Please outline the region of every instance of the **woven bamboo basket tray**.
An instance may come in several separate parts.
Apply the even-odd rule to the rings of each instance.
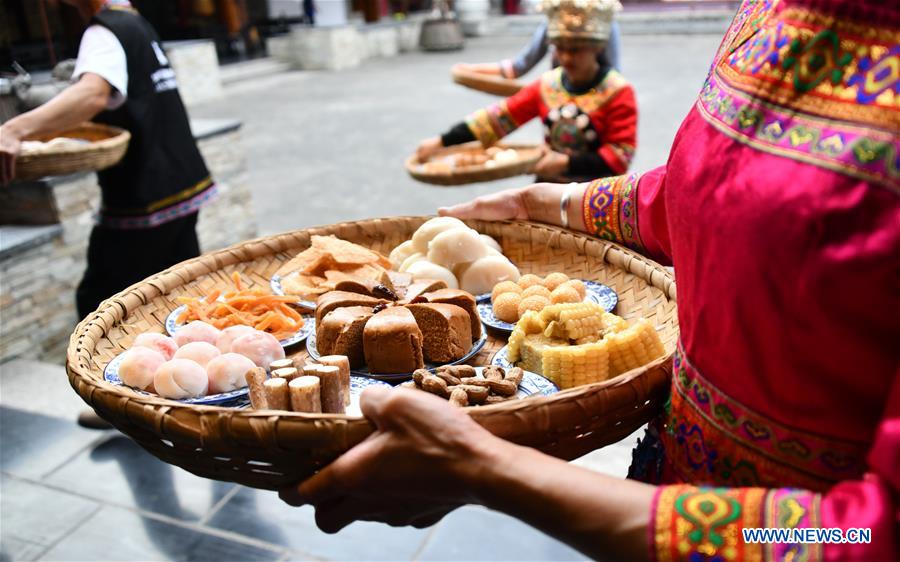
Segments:
[[[228,285],[233,271],[259,286],[267,287],[270,276],[288,259],[309,246],[312,234],[330,234],[386,253],[409,237],[427,217],[399,217],[336,224],[250,241],[187,261],[143,281],[105,301],[79,324],[69,342],[66,367],[70,383],[80,396],[101,415],[156,456],[200,476],[272,490],[311,475],[370,434],[373,429],[365,419],[333,414],[308,414],[190,405],[143,394],[103,381],[104,365],[130,346],[137,334],[148,330],[159,331],[179,296],[204,296],[212,287]],[[666,357],[605,382],[567,390],[548,397],[536,397],[466,410],[481,424],[501,437],[569,460],[624,438],[658,413],[668,394],[672,355],[678,334],[674,280],[665,268],[637,254],[606,241],[535,223],[469,221],[470,226],[499,240],[506,255],[525,272],[544,273],[561,270],[574,277],[593,279],[615,288],[619,298],[617,313],[627,318],[645,317],[656,326],[667,351]],[[469,363],[487,365],[495,352],[507,342],[504,335],[491,333],[483,350]]]
[[[454,82],[472,89],[487,93],[506,97],[511,96],[519,91],[524,85],[520,80],[507,78],[497,75],[490,75],[472,71],[466,69],[460,65],[454,65],[451,71]]]
[[[16,179],[21,180],[37,179],[46,176],[63,175],[85,170],[101,170],[112,166],[119,162],[126,152],[131,136],[129,132],[119,128],[95,123],[88,122],[71,129],[46,135],[32,137],[25,139],[46,142],[58,137],[84,139],[91,142],[74,146],[56,147],[40,152],[21,154],[16,161]]]
[[[452,186],[497,180],[532,173],[535,166],[542,156],[542,151],[538,145],[528,144],[500,143],[496,147],[503,149],[516,149],[519,153],[520,158],[514,162],[502,163],[490,168],[483,165],[474,165],[455,168],[448,171],[427,171],[414,155],[408,158],[405,164],[406,169],[410,176],[419,181],[431,184],[445,186]],[[478,141],[444,148],[440,150],[432,157],[431,161],[458,154],[472,152],[482,153],[484,149]]]

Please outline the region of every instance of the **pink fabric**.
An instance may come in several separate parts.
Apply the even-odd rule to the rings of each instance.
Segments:
[[[859,480],[840,482],[824,494],[821,510],[824,527],[872,527],[871,545],[828,545],[823,549],[828,560],[892,560],[900,558],[900,269],[900,195],[895,188],[763,151],[735,140],[713,127],[695,107],[683,122],[666,166],[642,175],[638,190],[639,233],[650,257],[675,266],[682,342],[688,358],[718,389],[771,420],[820,436],[858,443],[869,448],[867,473]],[[797,4],[860,14],[869,3],[892,14],[884,19],[897,21],[897,10],[876,2],[806,1]]]

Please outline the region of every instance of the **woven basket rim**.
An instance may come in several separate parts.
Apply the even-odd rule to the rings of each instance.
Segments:
[[[92,389],[101,388],[147,407],[153,407],[169,413],[182,409],[215,412],[241,418],[271,418],[305,420],[341,420],[350,423],[368,423],[365,418],[340,414],[311,414],[281,411],[240,409],[211,405],[187,404],[153,395],[140,394],[125,386],[114,385],[104,380],[102,368],[97,374],[79,364],[78,353],[82,340],[95,334],[98,340],[106,335],[103,323],[112,325],[126,317],[131,310],[143,304],[144,298],[137,290],[140,286],[151,285],[164,294],[157,281],[220,255],[224,255],[235,249],[282,239],[297,231],[256,238],[183,262],[133,285],[102,302],[97,309],[78,323],[69,341],[66,358],[66,369],[71,382],[78,378]],[[599,389],[626,384],[654,366],[670,362],[674,351],[669,351],[666,355],[651,363],[608,380],[561,391],[553,395],[506,402],[488,406],[471,407],[464,410],[478,417],[502,412],[527,410],[595,391]],[[613,243],[561,228],[534,222],[509,220],[505,221],[482,221],[543,230],[586,238],[606,245],[601,259],[608,263],[610,255],[619,254],[632,261],[641,263],[652,271],[646,282],[660,290],[671,300],[676,300],[675,279],[661,264]],[[377,221],[408,220],[426,220],[432,216],[409,215],[352,221],[304,228],[299,231],[314,232],[318,229],[373,223]],[[211,271],[196,271],[195,279]],[[126,301],[132,302],[131,309]]]
[[[49,139],[64,136],[77,136],[77,132],[88,130],[107,134],[105,138],[92,140],[88,143],[64,147],[38,153],[24,153],[17,157],[17,162],[25,164],[32,163],[45,159],[57,158],[61,156],[76,155],[85,155],[110,151],[117,149],[124,143],[129,143],[131,136],[131,132],[121,128],[98,123],[87,122],[72,128],[61,130],[52,134],[30,137],[22,140],[38,140]]]
[[[531,143],[498,143],[493,146],[504,149],[512,149],[527,151],[528,156],[512,162],[503,163],[491,168],[481,165],[467,166],[466,169],[447,173],[432,173],[419,170],[420,163],[414,154],[408,157],[405,162],[405,168],[410,176],[420,181],[436,185],[450,186],[502,179],[530,173],[543,154],[541,150],[541,144]],[[479,141],[441,148],[431,159],[471,150],[483,148]],[[533,150],[533,154],[528,153]]]

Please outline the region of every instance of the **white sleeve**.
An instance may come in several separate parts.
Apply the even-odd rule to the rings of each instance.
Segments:
[[[114,34],[108,28],[95,24],[88,27],[84,33],[80,43],[78,55],[72,79],[77,80],[84,74],[89,72],[100,76],[106,80],[113,89],[106,109],[116,109],[124,103],[127,95],[128,74],[126,56],[124,49]]]

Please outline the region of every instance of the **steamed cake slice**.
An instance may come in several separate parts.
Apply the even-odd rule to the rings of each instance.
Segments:
[[[462,358],[472,348],[472,341],[469,315],[463,308],[450,304],[419,303],[406,306],[413,315],[423,336],[423,349],[425,359],[431,362],[444,363]]]
[[[384,299],[376,298],[361,294],[343,291],[331,291],[320,296],[317,302],[316,313],[316,320],[317,324],[331,311],[337,308],[353,306],[363,306],[374,307],[380,304],[385,304],[390,302]]]
[[[477,311],[476,300],[470,293],[456,289],[440,289],[422,295],[426,302],[433,303],[451,304],[460,307],[466,311],[469,317],[472,342],[477,341],[481,338],[482,332],[481,320]]]
[[[409,373],[417,369],[424,368],[423,349],[423,336],[412,313],[404,307],[392,307],[383,310],[371,317],[365,325],[363,341],[365,360],[370,373]]]
[[[420,297],[426,293],[448,288],[446,281],[435,279],[421,279],[413,281],[408,287],[403,300],[407,303],[417,301]]]
[[[351,368],[361,368],[365,362],[363,339],[363,334],[366,323],[374,314],[372,307],[358,306],[333,309],[316,326],[316,346],[320,356],[337,355],[347,356]]]

